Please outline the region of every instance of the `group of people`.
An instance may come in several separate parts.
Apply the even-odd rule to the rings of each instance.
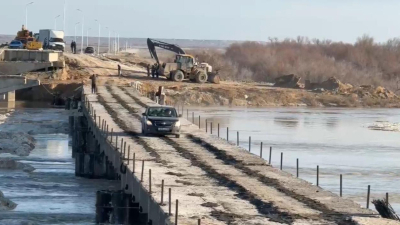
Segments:
[[[71,44],[71,50],[73,54],[76,54],[76,47],[77,45],[75,41],[72,41]]]
[[[147,65],[147,72],[149,78],[151,73],[152,78],[159,78],[159,64],[156,63],[150,66],[150,64]]]

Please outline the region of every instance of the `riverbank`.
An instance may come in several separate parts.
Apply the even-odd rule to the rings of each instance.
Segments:
[[[133,82],[138,81],[142,83],[145,92],[150,93],[157,91],[159,86],[164,86],[166,90],[168,101],[174,104],[183,104],[189,106],[241,106],[274,107],[284,106],[295,107],[335,107],[400,108],[400,98],[393,93],[381,87],[374,87],[370,86],[356,87],[346,84],[346,90],[332,91],[325,90],[322,88],[313,90],[273,87],[272,84],[262,83],[242,82],[224,81],[219,84],[199,84],[186,81],[182,82],[174,82],[167,80],[163,76],[156,80],[147,76],[147,70],[145,67],[149,60],[134,54],[126,53],[122,53],[111,58],[107,57],[95,57],[88,55],[75,55],[66,53],[67,74],[68,82],[80,82],[88,83],[91,74],[98,74],[98,85],[111,85],[128,86]],[[118,64],[122,65],[122,72],[123,76],[119,78],[116,69]]]

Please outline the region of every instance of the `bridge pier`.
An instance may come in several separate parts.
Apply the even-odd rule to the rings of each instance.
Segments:
[[[148,200],[144,200],[147,194],[141,190],[137,193],[133,194],[134,190],[133,186],[139,186],[140,182],[137,180],[133,181],[131,175],[120,157],[119,153],[113,149],[113,146],[108,144],[106,139],[96,127],[91,118],[81,115],[72,115],[69,119],[70,134],[72,138],[72,157],[75,158],[75,175],[79,177],[84,177],[90,179],[97,179],[120,180],[121,189],[118,191],[98,191],[96,202],[96,221],[99,223],[105,223],[110,222],[124,224],[137,224],[141,225],[158,224],[149,222],[148,205]],[[112,214],[115,221],[108,221],[110,212]],[[67,108],[72,110],[72,107]],[[73,104],[71,101],[69,104]]]

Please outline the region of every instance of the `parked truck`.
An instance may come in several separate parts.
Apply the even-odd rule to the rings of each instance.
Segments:
[[[47,29],[45,30],[39,30],[39,41],[43,43],[43,49],[48,49],[64,51],[65,49],[64,35],[64,31],[60,31],[56,30]]]

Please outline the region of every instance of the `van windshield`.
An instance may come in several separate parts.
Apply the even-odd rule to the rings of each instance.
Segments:
[[[63,42],[65,41],[61,38],[50,38],[50,42]]]

